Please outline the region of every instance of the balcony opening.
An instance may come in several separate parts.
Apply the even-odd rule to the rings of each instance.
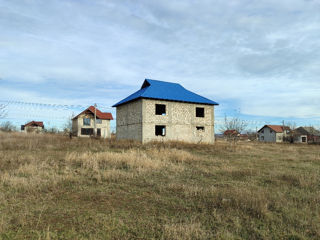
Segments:
[[[156,125],[155,128],[155,135],[158,136],[165,136],[166,134],[166,126],[160,125]]]

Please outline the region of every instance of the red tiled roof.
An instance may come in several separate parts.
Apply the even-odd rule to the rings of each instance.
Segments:
[[[24,126],[36,126],[43,127],[44,126],[43,122],[39,121],[32,121],[30,122],[25,124]]]
[[[263,128],[267,127],[273,130],[278,133],[281,133],[285,130],[283,129],[287,130],[291,129],[290,128],[286,126],[278,125],[265,125],[265,126],[261,128],[258,132],[260,132]]]
[[[113,117],[111,113],[107,112],[102,112],[96,108],[96,115],[98,119],[107,120],[113,120]],[[91,106],[73,118],[74,119],[78,118],[78,116],[86,112],[86,111],[90,111],[93,115],[95,111],[95,107],[93,106]]]
[[[227,135],[238,135],[239,134],[238,131],[234,130],[227,130],[222,134]]]

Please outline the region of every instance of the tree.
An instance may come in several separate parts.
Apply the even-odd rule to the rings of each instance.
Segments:
[[[51,127],[47,129],[45,129],[46,134],[47,133],[51,133],[54,134],[59,133],[59,132],[58,128],[57,128],[53,126],[54,127]]]
[[[283,122],[283,141],[287,142],[294,143],[295,140],[297,136],[296,129],[296,123],[292,121],[287,122],[283,121],[282,124]]]
[[[64,125],[63,129],[65,133],[73,132],[72,131],[72,119],[70,119],[72,118],[68,119]]]
[[[6,109],[7,105],[5,104],[0,104],[0,119],[5,118],[7,114]]]
[[[239,139],[239,135],[246,129],[247,125],[248,125],[246,121],[242,120],[238,117],[235,117],[229,118],[225,115],[224,121],[219,130],[223,133],[227,132],[232,134],[227,134],[227,138],[228,140],[232,140],[234,141]]]
[[[6,121],[6,122],[1,123],[0,128],[0,130],[6,132],[10,132],[17,131],[16,125],[15,127],[10,121]]]

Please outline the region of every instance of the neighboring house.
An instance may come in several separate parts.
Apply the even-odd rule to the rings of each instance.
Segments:
[[[285,138],[289,136],[290,130],[290,128],[286,126],[278,125],[265,125],[258,131],[259,141],[264,142],[283,142]]]
[[[294,130],[294,141],[300,143],[305,143],[320,142],[320,131],[319,131],[312,127],[300,127]]]
[[[32,121],[25,124],[26,125],[21,125],[21,131],[24,132],[34,132],[38,133],[43,132],[44,128],[44,126],[43,122],[39,121]]]
[[[94,106],[91,106],[76,116],[72,119],[72,131],[73,135],[80,137],[85,137],[94,136],[95,108]],[[110,120],[113,120],[113,117],[111,113],[105,112],[101,112],[100,110],[96,109],[96,134],[98,137],[109,138],[111,137],[110,126]]]
[[[231,140],[229,139],[236,140],[240,140],[247,141],[249,139],[248,134],[241,134],[236,130],[226,130],[225,132],[224,130],[223,137],[227,140]]]
[[[117,114],[116,125],[116,139],[131,139],[146,142],[155,140],[160,141],[174,140],[197,143],[201,142],[210,143],[214,143],[214,107],[217,103],[199,95],[187,90],[179,84],[148,79],[145,79],[141,89],[115,104]]]
[[[236,130],[227,130],[225,131],[224,131],[223,135],[225,136],[223,137],[230,138],[239,137],[240,135],[240,133]]]

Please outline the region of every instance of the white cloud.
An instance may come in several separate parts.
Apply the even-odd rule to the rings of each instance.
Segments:
[[[183,1],[115,1],[57,1],[10,1],[0,0],[0,44],[0,77],[16,83],[44,83],[54,81],[61,89],[65,87],[66,81],[74,86],[108,84],[112,87],[115,83],[129,87],[117,94],[109,90],[103,101],[111,104],[131,93],[135,88],[139,88],[145,77],[180,82],[186,87],[221,103],[228,102],[232,108],[239,108],[244,114],[280,117],[318,117],[320,112],[318,91],[320,87],[319,75],[320,51],[320,5],[319,1],[287,0],[280,1],[272,0],[253,1],[249,0]],[[31,95],[38,100],[46,96],[46,92],[37,92],[36,87]],[[13,83],[11,91],[24,91]],[[62,96],[61,101],[68,101],[68,97]]]

